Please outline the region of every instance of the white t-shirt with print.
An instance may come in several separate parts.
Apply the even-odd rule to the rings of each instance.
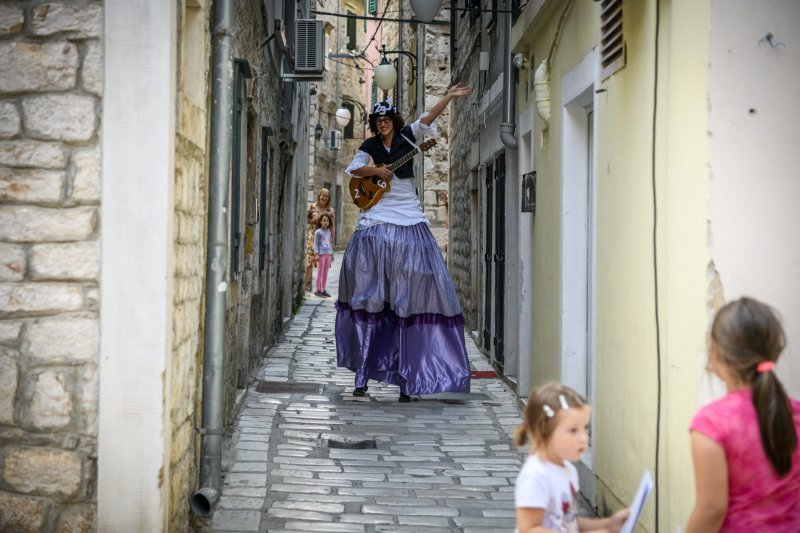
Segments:
[[[515,507],[520,508],[532,508],[545,509],[544,518],[542,526],[561,533],[578,533],[577,513],[574,502],[579,486],[577,470],[573,464],[566,462],[561,466],[541,459],[535,455],[529,455],[518,474],[515,486]]]

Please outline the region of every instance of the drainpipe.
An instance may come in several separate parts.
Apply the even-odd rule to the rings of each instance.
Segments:
[[[200,473],[200,489],[189,498],[192,511],[201,516],[207,516],[219,500],[221,481],[221,459],[223,430],[223,360],[225,345],[226,316],[228,228],[226,206],[232,143],[233,70],[232,49],[234,16],[234,0],[214,0],[212,101],[210,143],[210,172],[205,303],[202,415]]]
[[[519,147],[514,133],[516,126],[514,121],[515,117],[515,105],[516,95],[514,90],[516,79],[516,70],[512,67],[510,46],[511,34],[511,23],[510,2],[507,0],[504,3],[504,9],[508,12],[502,13],[503,21],[503,83],[504,87],[503,94],[503,120],[500,126],[500,136],[505,147],[511,150],[515,150]]]

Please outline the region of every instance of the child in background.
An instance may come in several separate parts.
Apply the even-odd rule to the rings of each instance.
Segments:
[[[326,298],[331,296],[326,290],[327,279],[328,271],[333,260],[332,238],[330,228],[331,220],[328,214],[322,214],[319,219],[320,227],[314,232],[313,250],[317,257],[318,262],[317,266],[316,287],[315,295]]]
[[[725,305],[718,311],[711,329],[709,351],[709,368],[726,383],[727,395],[701,408],[692,421],[690,427],[696,486],[696,502],[685,533],[742,532],[797,533],[800,529],[800,451],[797,446],[800,429],[800,401],[789,398],[774,371],[775,364],[785,346],[785,333],[773,309],[758,301],[745,297]]]
[[[579,487],[577,470],[571,462],[578,461],[589,445],[588,428],[590,417],[590,407],[583,398],[570,388],[556,383],[550,383],[531,393],[525,412],[525,420],[515,431],[515,444],[521,446],[531,440],[530,454],[526,459],[517,478],[515,489],[515,498],[517,530],[521,533],[542,532],[575,533],[581,531],[618,531],[630,513],[627,509],[619,511],[609,518],[597,519],[577,516],[575,502]]]

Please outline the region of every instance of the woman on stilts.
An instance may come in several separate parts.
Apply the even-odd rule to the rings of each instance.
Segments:
[[[469,392],[470,373],[464,338],[464,320],[458,299],[438,245],[429,228],[429,221],[422,209],[415,188],[412,159],[392,172],[385,167],[412,151],[425,134],[436,134],[435,121],[453,98],[469,94],[470,87],[455,85],[430,111],[408,126],[388,102],[375,104],[369,118],[369,126],[374,135],[365,140],[345,172],[356,177],[376,176],[390,181],[390,190],[372,207],[360,212],[356,229],[346,249],[340,275],[336,322],[337,364],[355,372],[354,396],[365,396],[370,379],[399,386],[401,403],[410,401],[410,396],[447,392]]]

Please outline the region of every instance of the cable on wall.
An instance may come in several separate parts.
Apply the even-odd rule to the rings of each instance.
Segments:
[[[659,489],[661,420],[662,412],[662,374],[660,332],[658,257],[657,250],[657,224],[658,220],[657,211],[656,167],[658,94],[659,44],[660,22],[660,0],[656,0],[655,7],[655,28],[653,102],[652,129],[651,168],[653,211],[653,252],[655,319],[656,347],[657,373],[657,404],[656,431],[654,481],[655,517],[655,527],[656,533],[659,531],[660,490]]]

